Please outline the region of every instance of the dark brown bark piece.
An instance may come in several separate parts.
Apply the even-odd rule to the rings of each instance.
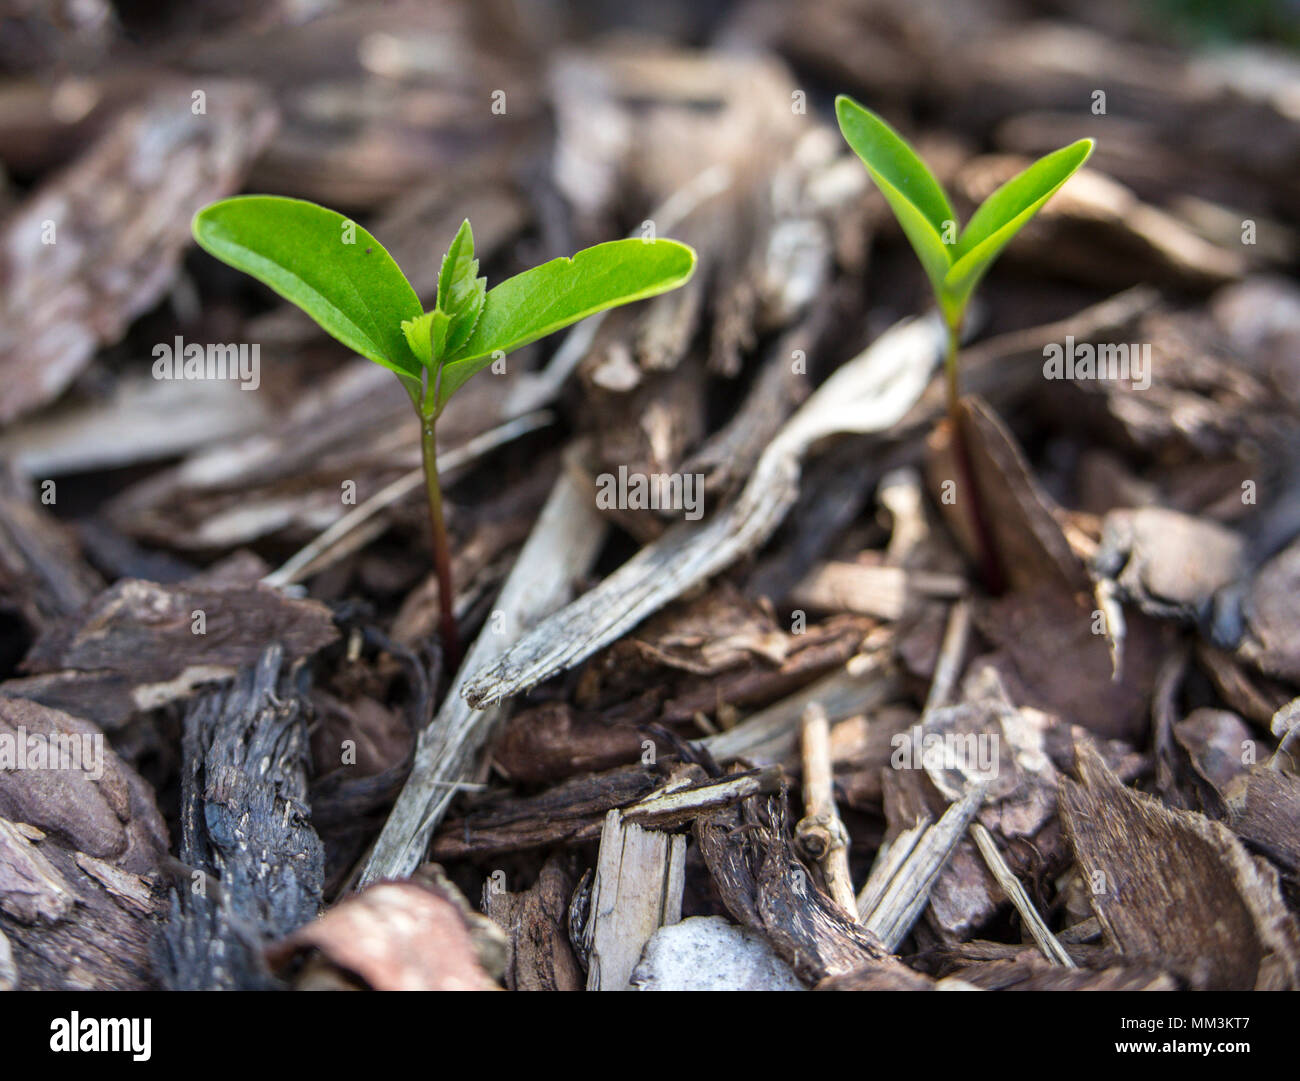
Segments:
[[[1250,630],[1249,640],[1242,646],[1241,653],[1267,674],[1293,681],[1300,680],[1300,541],[1296,541],[1264,565],[1255,578],[1245,604],[1244,611]]]
[[[803,981],[816,984],[829,976],[841,975],[873,963],[894,964],[879,939],[848,919],[815,883],[814,875],[799,859],[792,846],[785,792],[778,795],[748,798],[737,806],[710,813],[696,820],[695,832],[712,879],[728,911],[740,923],[763,935]]]
[[[1222,821],[1222,797],[1233,781],[1245,771],[1249,752],[1261,755],[1262,748],[1251,729],[1233,712],[1203,707],[1194,710],[1185,718],[1173,725],[1173,736],[1190,761],[1190,766],[1200,781],[1201,809],[1210,817]],[[1213,792],[1205,793],[1204,788],[1211,788]]]
[[[244,668],[232,683],[206,692],[191,704],[184,721],[180,860],[197,874],[172,893],[169,918],[159,945],[159,965],[169,989],[268,989],[275,986],[262,957],[263,942],[285,936],[313,920],[320,909],[324,869],[324,849],[310,822],[307,780],[309,765],[305,693],[291,674],[281,678],[283,651],[276,645],[268,646],[253,668]]]
[[[487,913],[506,933],[509,946],[504,981],[509,990],[576,991],[585,987],[585,977],[570,945],[567,926],[569,905],[576,881],[567,866],[568,860],[560,854],[553,854],[543,866],[536,882],[526,890],[515,893],[493,887],[491,877],[485,887],[485,906]]]
[[[1102,737],[1141,742],[1147,728],[1151,697],[1159,662],[1173,630],[1134,611],[1127,619],[1120,679],[1116,682],[1105,635],[1093,632],[1096,608],[1091,598],[1046,588],[1020,592],[976,604],[973,617],[981,633],[999,648],[987,661],[995,666],[1013,700],[1055,714]]]
[[[773,791],[780,782],[779,770],[771,768],[733,773],[721,778],[710,778],[698,764],[676,764],[666,779],[643,764],[571,779],[535,797],[518,797],[506,792],[489,800],[486,807],[469,812],[463,820],[448,820],[433,842],[432,851],[437,860],[489,855],[561,844],[570,845],[599,840],[608,810],[621,808],[628,820],[646,829],[670,830],[683,826],[702,813],[745,797],[750,792]]]
[[[466,812],[463,818],[448,818],[433,840],[431,848],[432,858],[443,862],[473,854],[486,855],[598,838],[605,814],[611,809],[622,807],[648,795],[661,782],[654,772],[641,766],[629,766],[601,773],[573,778],[534,797],[518,797],[509,792],[496,794]]]
[[[814,989],[820,991],[933,991],[935,981],[896,962],[889,962],[864,965],[845,973],[829,977],[819,982]]]
[[[114,753],[101,732],[88,722],[31,702],[0,699],[0,934],[7,939],[19,989],[140,989],[156,986],[150,963],[150,944],[162,906],[153,878],[167,851],[166,829],[148,785]],[[36,743],[55,751],[61,741],[60,768],[50,768],[52,757],[39,764],[33,756]],[[25,748],[24,759],[15,758],[20,740]]]
[[[1130,960],[1176,973],[1196,989],[1278,989],[1295,987],[1300,980],[1300,934],[1282,899],[1277,872],[1262,860],[1249,854],[1228,829],[1194,812],[1172,810],[1123,786],[1089,744],[1079,743],[1076,758],[1079,781],[1062,779],[1060,803],[1063,824],[1089,891],[1090,902],[1108,941]]]
[[[979,554],[972,532],[973,505],[977,498],[1010,591],[1051,589],[1069,596],[1090,591],[1092,586],[1083,562],[1072,549],[1061,525],[1061,510],[1039,484],[1015,438],[995,411],[978,397],[968,396],[960,402],[962,428],[969,446],[976,493],[964,491],[964,481],[947,428],[939,430],[931,440],[932,453],[928,469],[931,486],[939,493],[937,500],[955,534],[975,559]],[[944,482],[953,482],[955,498],[944,498]]]
[[[85,561],[71,533],[41,509],[13,498],[1,498],[0,503],[0,606],[18,613],[35,634],[42,632],[88,603],[104,586],[100,577]]]
[[[68,618],[36,641],[23,665],[37,675],[0,684],[0,693],[29,698],[87,717],[109,731],[121,727],[131,716],[188,697],[199,684],[229,678],[242,666],[252,665],[269,642],[280,642],[287,661],[312,654],[338,637],[329,610],[317,601],[292,599],[269,587],[255,586],[216,588],[161,584],[129,579],[117,582],[75,617]],[[195,633],[197,614],[202,613],[202,633]]]
[[[645,735],[630,725],[606,723],[599,718],[561,702],[547,704],[513,714],[506,722],[493,756],[494,763],[514,782],[522,784],[553,784],[579,773],[603,771],[631,761],[640,756]]]
[[[1251,847],[1263,853],[1294,882],[1300,884],[1300,781],[1293,775],[1266,766],[1256,765],[1229,783],[1223,791],[1228,811],[1227,825]]]
[[[1178,983],[1172,976],[1156,967],[1147,965],[1114,966],[1093,970],[1081,968],[1071,969],[1053,965],[1040,955],[1027,951],[1014,959],[989,961],[956,970],[951,975],[986,990],[1015,991],[1172,991],[1180,989]]]

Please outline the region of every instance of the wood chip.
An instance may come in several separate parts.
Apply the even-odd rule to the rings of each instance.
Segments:
[[[1088,744],[1079,744],[1077,754],[1079,781],[1064,779],[1061,788],[1061,820],[1089,889],[1089,899],[1108,941],[1131,961],[1166,967],[1199,989],[1239,990],[1295,988],[1300,982],[1300,933],[1281,896],[1277,872],[1246,850],[1230,831],[1195,812],[1171,810],[1124,787]]]

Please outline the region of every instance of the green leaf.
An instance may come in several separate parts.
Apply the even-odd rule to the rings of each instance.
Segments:
[[[952,246],[942,243],[945,225],[957,219],[942,188],[910,146],[884,120],[843,94],[835,100],[841,132],[864,164],[891,206],[929,278],[942,311],[951,325],[960,323],[972,291],[1006,244],[1088,158],[1094,144],[1086,138],[1045,156],[993,193],[978,210]]]
[[[434,355],[439,355],[444,351],[448,325],[451,319],[442,312],[437,309],[424,313],[415,319],[402,321],[401,328],[412,351],[420,362],[425,365],[432,365]]]
[[[886,198],[922,264],[937,294],[951,265],[950,247],[942,239],[948,222],[956,233],[956,216],[943,189],[924,163],[901,136],[881,118],[849,97],[842,95],[836,98],[836,113],[843,136],[865,165],[873,180]]]
[[[1086,161],[1093,149],[1093,139],[1083,139],[1044,156],[992,193],[978,209],[960,236],[953,255],[953,263],[944,280],[943,291],[948,303],[963,307],[980,279],[1008,242]]]
[[[420,383],[420,365],[401,328],[402,321],[419,318],[422,308],[416,293],[389,254],[368,232],[337,213],[306,201],[270,196],[241,196],[213,203],[196,213],[192,226],[195,239],[210,254],[261,281],[283,297],[300,307],[331,335],[356,352],[402,376],[409,390]]]
[[[486,278],[477,277],[478,260],[474,258],[474,243],[470,221],[464,220],[440,267],[437,307],[449,317],[443,347],[434,349],[434,357],[452,356],[465,344],[480,318],[486,294]]]
[[[635,238],[604,243],[581,251],[571,258],[558,258],[507,280],[487,292],[480,317],[463,349],[448,359],[442,375],[439,408],[473,375],[492,362],[494,355],[507,353],[603,310],[658,295],[684,284],[695,270],[696,254],[690,247],[671,240],[647,241]]]

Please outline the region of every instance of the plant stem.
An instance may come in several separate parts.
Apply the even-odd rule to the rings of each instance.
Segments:
[[[985,589],[992,595],[1000,594],[1005,585],[994,539],[983,513],[983,503],[964,427],[961,422],[957,359],[960,345],[960,319],[947,321],[947,345],[945,361],[949,424],[952,430],[953,447],[961,486],[969,495],[970,516]]]
[[[960,320],[956,323],[946,320],[947,332],[947,345],[945,357],[945,367],[948,415],[955,430],[958,426],[958,404],[960,397],[957,360],[960,344]]]
[[[440,486],[437,468],[437,457],[435,433],[436,418],[422,418],[422,454],[432,534],[433,559],[438,581],[440,613],[440,634],[447,671],[455,671],[460,659],[458,630],[454,610],[454,591],[450,551],[444,519]]]

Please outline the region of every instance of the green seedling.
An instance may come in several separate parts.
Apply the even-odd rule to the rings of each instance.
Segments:
[[[961,229],[948,197],[935,177],[907,142],[880,117],[843,94],[836,99],[836,112],[843,136],[862,161],[892,209],[928,277],[947,330],[945,366],[949,417],[963,478],[974,496],[971,504],[977,536],[983,550],[986,585],[995,592],[1001,577],[988,532],[980,516],[980,503],[958,415],[958,357],[962,326],[975,288],[1006,245],[1084,163],[1092,152],[1093,140],[1084,138],[1044,156],[992,193]]]
[[[436,456],[436,422],[451,398],[471,377],[512,351],[603,310],[657,295],[683,285],[692,275],[697,257],[691,248],[670,240],[625,239],[597,245],[568,258],[558,258],[513,277],[489,290],[477,270],[471,225],[465,220],[442,261],[434,306],[426,312],[412,286],[383,246],[365,230],[336,212],[306,201],[270,196],[243,196],[212,203],[194,216],[193,233],[201,248],[262,282],[310,315],[324,330],[355,352],[392,371],[406,388],[421,422],[423,461],[433,539],[433,559],[439,583],[442,647],[454,665],[459,655],[449,546],[444,522]]]

